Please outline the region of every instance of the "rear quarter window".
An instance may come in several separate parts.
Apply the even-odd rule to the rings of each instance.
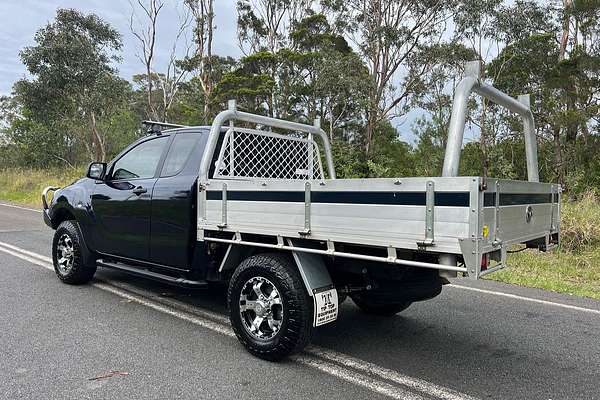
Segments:
[[[183,169],[202,136],[201,134],[187,134],[184,133],[176,135],[171,145],[162,170],[161,177],[173,176],[179,174]]]

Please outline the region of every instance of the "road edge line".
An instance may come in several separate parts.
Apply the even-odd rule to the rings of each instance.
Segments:
[[[13,208],[25,210],[40,213],[42,213],[42,211],[40,210],[26,207],[9,204],[4,203],[0,203],[0,206],[10,207]]]
[[[9,244],[5,242],[0,241],[0,246],[10,249],[14,251],[19,252],[33,258],[40,259],[38,260],[52,264],[53,262],[52,258],[33,252],[14,245]]]
[[[592,313],[600,315],[600,310],[572,305],[545,300],[524,296],[514,294],[495,291],[454,284],[448,285],[448,287],[488,294],[514,299],[526,301],[552,306],[584,312]]]

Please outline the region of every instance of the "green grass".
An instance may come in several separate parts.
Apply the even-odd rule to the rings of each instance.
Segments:
[[[600,299],[600,201],[591,193],[585,193],[577,201],[563,202],[561,209],[561,248],[547,253],[529,250],[515,254],[509,255],[507,262],[509,267],[485,277],[489,279],[523,286],[539,288],[552,291]]]
[[[85,171],[85,166],[74,169],[59,168],[39,169],[5,168],[0,170],[0,200],[19,204],[37,208],[41,207],[41,193],[44,188],[48,186],[64,186],[69,184],[84,175]]]
[[[507,263],[510,267],[486,276],[487,279],[529,287],[538,288],[563,293],[600,299],[600,247],[581,252],[573,253],[559,250],[546,253],[530,250],[521,253],[509,255]]]
[[[489,279],[529,287],[534,287],[552,291],[600,299],[600,202],[591,194],[585,194],[576,201],[563,203],[561,213],[561,249],[545,253],[530,250],[510,255],[508,259],[509,267],[485,277]],[[0,170],[0,200],[7,201],[37,208],[41,207],[40,194],[44,187],[52,185],[57,186],[64,186],[84,175],[85,166],[74,169],[60,168],[52,168],[44,170],[37,170],[14,168]]]

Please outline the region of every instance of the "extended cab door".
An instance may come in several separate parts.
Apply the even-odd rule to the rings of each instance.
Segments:
[[[92,198],[92,208],[96,221],[93,231],[93,238],[96,249],[102,253],[145,261],[149,259],[151,211],[151,202],[152,194],[159,170],[170,139],[167,134],[150,138],[130,148],[110,165],[106,180],[97,183]]]
[[[151,262],[162,265],[186,270],[190,269],[196,238],[196,185],[200,163],[207,136],[207,131],[190,131],[175,133],[161,171],[160,177],[155,185],[152,201],[151,244],[150,248]]]

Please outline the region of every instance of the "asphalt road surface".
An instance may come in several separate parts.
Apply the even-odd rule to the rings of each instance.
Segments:
[[[387,399],[600,399],[600,302],[491,282],[457,280],[433,300],[415,304],[393,319],[362,315],[350,300],[343,304],[338,321],[317,330],[311,348],[283,363],[266,362],[250,356],[235,339],[226,317],[224,290],[184,290],[106,270],[99,270],[93,284],[76,287],[62,284],[55,277],[49,260],[52,231],[43,224],[40,212],[0,204],[0,399],[127,399],[136,398],[159,399]]]

